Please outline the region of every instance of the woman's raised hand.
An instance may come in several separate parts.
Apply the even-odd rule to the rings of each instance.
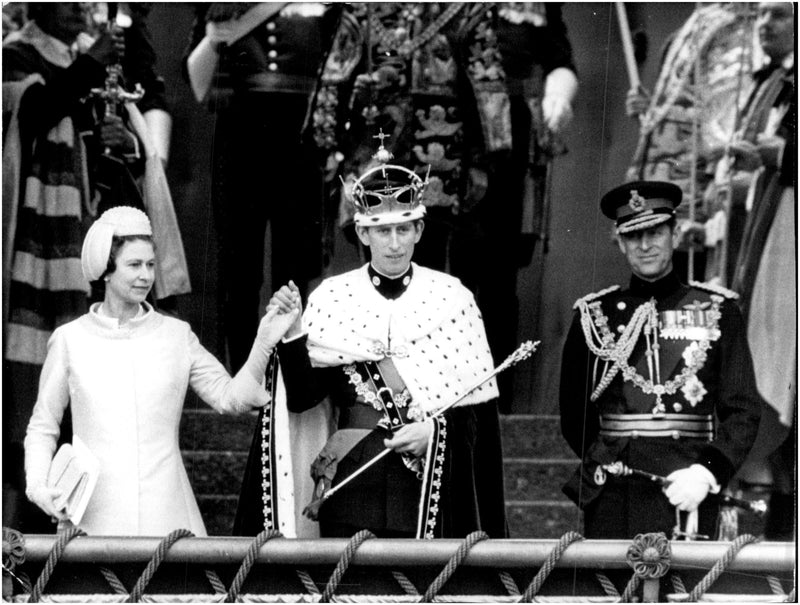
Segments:
[[[302,329],[302,302],[299,290],[292,280],[273,294],[267,307],[267,312],[261,322],[259,330],[259,338],[266,340],[270,347],[274,347],[283,337],[291,338],[298,335]]]

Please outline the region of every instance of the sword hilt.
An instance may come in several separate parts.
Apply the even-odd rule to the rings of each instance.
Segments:
[[[629,476],[633,475],[645,478],[664,486],[671,484],[665,477],[630,467],[619,461],[601,466],[605,471],[614,476]],[[759,500],[751,501],[720,493],[715,495],[723,505],[738,507],[753,513],[759,516],[763,516],[767,510],[767,503],[763,500]]]

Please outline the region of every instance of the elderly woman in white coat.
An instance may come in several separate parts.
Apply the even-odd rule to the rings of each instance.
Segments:
[[[270,352],[294,320],[293,314],[278,314],[277,310],[268,308],[245,366],[232,379],[220,362],[201,345],[187,323],[158,313],[144,300],[154,282],[154,249],[150,222],[144,212],[122,206],[106,211],[91,227],[84,242],[81,259],[83,271],[89,281],[105,280],[104,302],[94,304],[87,314],[54,330],[40,379],[38,397],[25,438],[25,466],[28,498],[56,520],[66,521],[66,514],[53,505],[59,491],[47,485],[47,476],[55,450],[64,409],[70,405],[74,432],[99,461],[100,476],[79,526],[90,535],[164,535],[177,528],[187,528],[200,537],[207,534],[183,464],[178,443],[179,420],[188,386],[220,413],[239,413],[265,405],[270,397],[261,385]]]

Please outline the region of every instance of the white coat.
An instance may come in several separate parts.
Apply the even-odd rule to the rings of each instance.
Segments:
[[[49,342],[37,399],[25,438],[25,468],[29,486],[45,481],[59,435],[62,416],[68,404],[71,409],[74,432],[100,461],[100,476],[80,526],[90,535],[129,535],[162,536],[175,529],[184,528],[201,537],[207,534],[184,467],[178,441],[179,424],[188,385],[217,411],[236,413],[267,403],[268,395],[245,370],[232,379],[220,362],[201,345],[187,323],[155,312],[148,304],[145,313],[120,327],[117,320],[98,314],[99,305],[94,305],[89,313],[55,330]]]

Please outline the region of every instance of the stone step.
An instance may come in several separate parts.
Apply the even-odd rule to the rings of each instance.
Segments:
[[[185,409],[182,415],[179,437],[181,451],[190,451],[195,450],[210,451],[248,452],[257,422],[257,413],[253,412],[236,416],[220,414],[209,408],[203,409]]]
[[[504,460],[505,498],[510,501],[544,501],[569,502],[561,492],[561,487],[567,480],[576,466],[578,460],[512,458]],[[247,457],[245,452],[192,451],[184,453],[184,461],[195,495],[235,495],[239,493]]]
[[[559,415],[551,415],[514,414],[516,415],[500,415],[500,421],[504,458],[522,457],[550,459],[571,459],[576,457],[561,434]]]
[[[570,477],[578,465],[578,459],[545,459],[523,458],[504,458],[504,469],[505,495],[507,501],[545,501],[570,502],[561,491],[561,487]]]
[[[183,451],[198,450],[244,452],[248,451],[256,425],[257,416],[254,412],[238,416],[222,415],[208,408],[188,409],[184,411],[180,431],[180,446]],[[561,435],[558,415],[501,415],[500,420],[504,454],[506,458],[522,457],[552,459],[572,459],[574,455]]]
[[[569,531],[582,532],[582,513],[573,503],[564,498],[564,502],[536,501],[506,501],[506,511],[510,538],[519,538],[557,539]]]

